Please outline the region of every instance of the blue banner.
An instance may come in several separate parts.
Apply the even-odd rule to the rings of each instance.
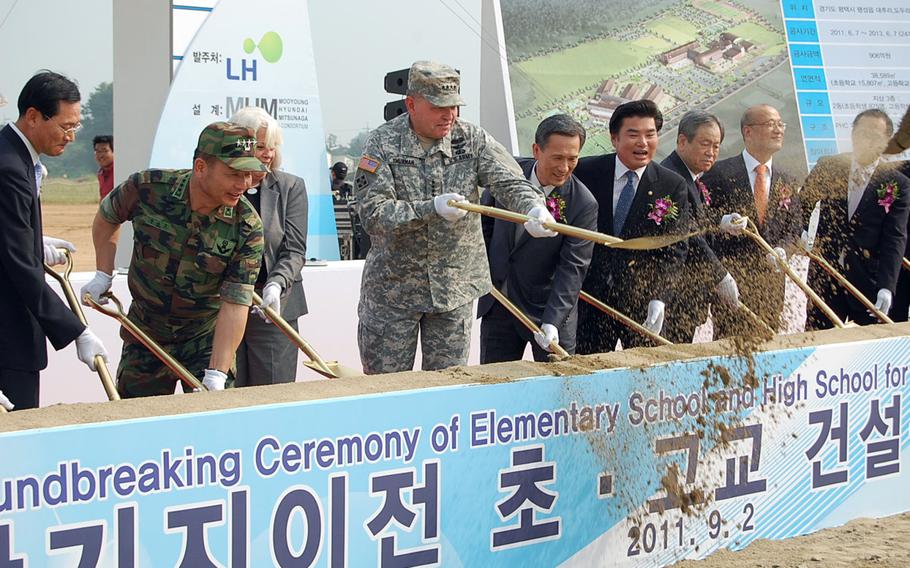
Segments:
[[[889,515],[910,509],[906,485],[908,338],[894,338],[757,354],[754,359],[708,358],[573,376],[549,376],[492,384],[437,388],[22,432],[0,435],[0,559],[1,565],[60,566],[217,566],[664,566],[682,558],[700,558],[720,548],[741,549],[757,538],[790,538],[859,517]]]

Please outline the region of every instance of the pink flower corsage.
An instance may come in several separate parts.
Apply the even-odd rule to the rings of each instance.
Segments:
[[[877,203],[884,208],[886,214],[890,212],[890,209],[894,202],[900,195],[900,191],[898,185],[893,181],[884,183],[876,190],[876,192],[879,198]]]
[[[546,206],[548,210],[556,222],[564,222],[566,202],[562,196],[558,194],[550,194],[552,195],[546,198]]]
[[[703,198],[705,206],[711,206],[711,198],[710,193],[706,185],[699,179],[696,180],[696,185],[700,192]]]
[[[780,185],[779,190],[780,198],[778,204],[778,209],[788,210],[789,211],[791,203],[791,188],[787,185]]]
[[[678,216],[678,207],[668,196],[663,198],[658,198],[654,203],[650,205],[650,209],[647,218],[654,221],[656,225],[661,225],[664,220],[675,220]]]

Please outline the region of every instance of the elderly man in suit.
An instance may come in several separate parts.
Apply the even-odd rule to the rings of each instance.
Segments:
[[[521,225],[485,217],[481,219],[493,285],[507,296],[541,328],[542,333],[533,336],[532,351],[535,361],[546,361],[551,342],[555,341],[571,354],[575,353],[578,296],[593,253],[594,242],[563,236],[547,239],[532,239]],[[539,124],[532,147],[534,159],[518,160],[527,179],[544,193],[547,206],[556,221],[591,230],[596,230],[598,209],[596,201],[587,188],[573,175],[586,135],[584,128],[567,114],[550,116]],[[488,293],[479,299],[477,316],[481,318],[481,364],[521,359],[531,335],[510,313]],[[485,191],[481,200],[482,204],[499,206],[489,191]]]
[[[673,281],[674,292],[667,308],[668,320],[663,334],[673,343],[688,343],[692,341],[696,327],[707,320],[709,305],[716,299],[728,305],[736,306],[738,301],[738,288],[735,280],[719,261],[703,235],[689,239],[684,269],[681,275]],[[701,177],[712,168],[717,158],[724,135],[724,128],[716,116],[705,111],[696,110],[685,113],[679,124],[676,149],[660,164],[678,174],[687,182],[690,211],[694,229],[705,229],[709,223],[706,210],[712,206],[711,196]]]
[[[57,247],[74,249],[70,243],[41,236],[41,211],[38,191],[42,169],[39,155],[60,156],[80,128],[81,98],[77,86],[64,76],[51,72],[40,72],[27,82],[18,99],[19,118],[0,130],[0,224],[0,309],[0,320],[0,403],[6,408],[24,409],[37,407],[39,402],[39,371],[47,366],[47,339],[58,350],[75,340],[79,359],[94,370],[94,355],[107,356],[101,341],[68,309],[45,281],[43,263],[56,264],[64,260]]]
[[[757,105],[747,109],[742,116],[740,126],[745,148],[742,153],[718,162],[702,179],[712,199],[711,213],[714,220],[719,218],[721,233],[713,238],[712,247],[721,263],[728,269],[738,284],[742,302],[754,311],[774,329],[779,328],[784,298],[784,273],[779,269],[778,258],[787,261],[787,249],[795,250],[801,231],[801,211],[796,185],[791,177],[773,165],[773,156],[782,148],[786,126],[776,109],[768,105]],[[712,309],[715,339],[747,333],[750,322],[743,319],[740,313],[725,304],[717,304]],[[758,245],[741,234],[747,223],[746,216],[753,221],[762,237],[775,248],[775,255],[766,254]]]
[[[663,121],[662,113],[652,100],[637,100],[618,106],[609,121],[610,136],[617,153],[581,158],[574,174],[591,190],[598,203],[598,231],[625,239],[678,233],[687,230],[689,223],[688,187],[681,176],[652,162]],[[674,246],[651,251],[630,251],[597,246],[583,287],[585,291],[644,324],[652,332],[659,334],[664,324],[666,303],[669,298],[669,282],[678,272],[685,250],[684,246]],[[586,303],[579,306],[578,342],[577,351],[584,354],[614,350],[618,338],[625,348],[645,344],[643,339]]]
[[[874,299],[876,308],[887,314],[891,306],[901,268],[901,259],[907,243],[907,222],[910,209],[910,182],[894,165],[881,162],[881,154],[893,132],[893,122],[883,110],[868,109],[855,116],[851,133],[853,153],[820,158],[808,178],[801,195],[807,207],[819,200],[819,220],[813,248],[835,267],[868,298]],[[848,318],[861,325],[878,322],[865,307],[819,267],[814,264],[810,267],[809,280],[813,288],[841,319]],[[816,306],[808,311],[807,327],[814,329],[830,328],[832,324]]]

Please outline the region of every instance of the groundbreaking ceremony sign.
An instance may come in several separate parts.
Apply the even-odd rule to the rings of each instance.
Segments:
[[[760,353],[752,359],[714,357],[560,377],[548,376],[500,383],[436,388],[0,434],[4,458],[0,466],[0,566],[553,566],[662,566],[682,558],[701,558],[719,548],[741,548],[758,538],[781,539],[837,525],[859,516],[883,516],[910,509],[906,470],[909,339],[900,337]]]

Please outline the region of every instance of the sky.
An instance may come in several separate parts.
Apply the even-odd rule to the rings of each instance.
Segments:
[[[65,74],[76,81],[85,101],[98,84],[112,80],[112,0],[0,0],[0,94],[8,100],[7,105],[0,108],[0,123],[16,119],[16,101],[23,85],[36,71],[46,68]]]

